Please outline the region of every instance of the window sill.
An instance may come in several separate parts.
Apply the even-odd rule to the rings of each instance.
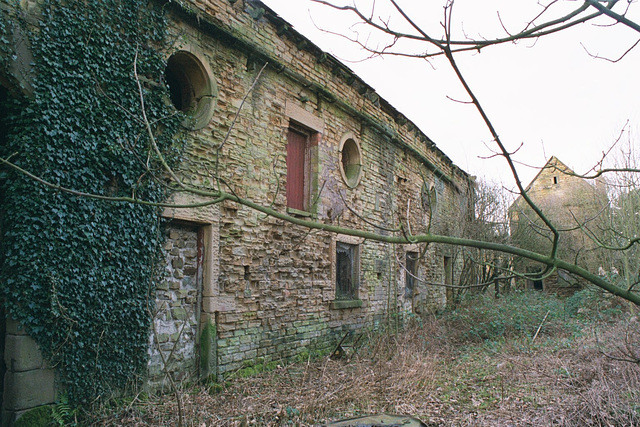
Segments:
[[[292,215],[304,217],[311,217],[314,215],[313,214],[309,212],[296,209],[295,208],[287,207],[287,213]]]
[[[330,305],[331,309],[341,309],[358,308],[362,307],[363,303],[362,300],[358,299],[353,299],[355,300],[336,300],[332,301]]]

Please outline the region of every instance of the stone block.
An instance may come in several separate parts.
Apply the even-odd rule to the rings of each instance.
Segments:
[[[184,308],[180,307],[174,307],[176,308],[172,308],[172,315],[174,319],[179,320],[186,320],[188,316],[187,312]]]
[[[9,371],[5,374],[4,391],[4,403],[5,409],[16,411],[32,408],[37,406],[50,404],[55,401],[55,374],[53,369],[39,369],[21,372],[13,372]]]
[[[43,368],[43,358],[38,346],[32,338],[26,335],[7,335],[5,342],[5,352],[4,357],[7,368],[12,371],[24,371]]]
[[[203,311],[207,313],[222,312],[230,312],[235,310],[236,306],[235,297],[226,295],[217,295],[213,296],[203,296]]]
[[[17,321],[12,318],[8,317],[7,316],[6,323],[6,334],[11,335],[28,335],[25,328]]]

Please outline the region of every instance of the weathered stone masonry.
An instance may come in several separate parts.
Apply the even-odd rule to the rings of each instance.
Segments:
[[[607,229],[605,212],[609,202],[604,183],[598,179],[591,182],[577,175],[553,155],[526,188],[527,194],[557,228],[560,236],[558,254],[565,259],[573,260],[582,267],[594,273],[602,263],[602,252],[592,238],[575,224],[584,223],[594,233]],[[521,196],[509,207],[510,225],[512,238],[525,248],[543,253],[551,248],[551,234],[537,217]],[[527,280],[526,286],[561,294],[569,295],[581,288],[580,282],[571,277],[563,270],[552,274],[540,280]],[[531,273],[541,270],[540,265],[526,260],[516,260],[523,270]]]
[[[309,42],[259,2],[193,1],[190,12],[175,6],[173,10],[174,31],[180,41],[176,49],[190,52],[209,67],[217,89],[215,112],[206,126],[193,132],[182,167],[182,176],[194,183],[207,185],[216,172],[240,196],[287,213],[287,135],[292,124],[307,130],[316,141],[309,150],[311,199],[308,212],[294,212],[320,221],[357,229],[376,230],[360,218],[385,228],[394,228],[400,223],[411,223],[411,232],[457,235],[469,209],[470,180],[420,130],[381,98],[352,72]],[[200,326],[210,321],[216,341],[209,346],[210,374],[222,375],[247,365],[292,357],[304,351],[329,349],[343,331],[371,327],[395,314],[441,309],[446,303],[445,288],[418,284],[413,294],[405,292],[405,274],[401,267],[407,251],[419,253],[422,248],[400,248],[356,238],[307,230],[225,201],[215,213],[203,214],[201,209],[168,209],[165,215],[209,226],[219,244],[214,255],[205,250],[202,269],[213,263],[219,272],[204,285]],[[339,241],[358,248],[358,290],[353,301],[336,301],[336,246]],[[429,283],[445,282],[445,257],[457,261],[455,249],[432,244],[418,263],[417,275]],[[345,183],[340,171],[340,145],[347,137],[356,141],[362,152],[360,183],[352,189]],[[242,101],[265,63],[266,67],[238,113]],[[461,263],[454,262],[453,277],[457,277]],[[229,131],[229,136],[216,160],[216,153]]]
[[[195,118],[178,172],[186,182],[216,189],[216,175],[228,191],[283,213],[353,229],[389,233],[400,224],[411,225],[407,232],[460,235],[465,218],[473,211],[470,204],[471,179],[442,153],[429,138],[345,66],[317,48],[259,1],[194,0],[167,3],[175,46],[167,79],[187,86],[171,94],[175,106],[190,108]],[[370,328],[412,312],[422,313],[443,308],[448,300],[445,288],[426,284],[457,280],[462,263],[455,248],[443,245],[397,247],[363,239],[308,230],[229,202],[197,208],[167,208],[163,215],[167,221],[164,269],[157,288],[153,327],[149,339],[149,385],[154,388],[165,386],[168,372],[178,381],[202,377],[219,377],[247,365],[286,359],[310,351],[329,350],[346,331]],[[54,401],[54,371],[37,358],[38,350],[18,328],[8,328],[4,358],[10,371],[5,377],[5,411],[17,412]],[[304,152],[304,209],[291,209],[287,187],[292,181],[289,134],[301,132],[307,140]],[[416,262],[415,274],[426,282],[417,282],[407,291],[403,266],[408,254],[425,254]],[[37,375],[40,394],[34,401],[23,389],[28,383],[27,375]],[[169,201],[182,205],[204,201],[193,194],[174,193]],[[31,364],[18,363],[28,346]],[[336,292],[348,282],[346,295]]]

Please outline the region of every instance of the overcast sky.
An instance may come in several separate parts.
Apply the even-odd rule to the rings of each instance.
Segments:
[[[603,152],[618,136],[626,124],[636,145],[640,144],[640,44],[617,63],[592,58],[589,53],[616,60],[640,38],[640,33],[621,25],[612,26],[609,18],[600,18],[596,24],[583,24],[562,33],[531,41],[485,48],[481,53],[464,53],[457,56],[460,68],[491,119],[499,135],[510,150],[520,148],[514,160],[540,167],[553,154],[580,174],[584,173],[599,160]],[[270,7],[316,44],[340,59],[396,108],[412,120],[461,168],[474,175],[503,182],[509,188],[514,183],[503,159],[483,160],[496,148],[475,107],[448,99],[467,100],[462,87],[445,58],[426,61],[414,58],[387,57],[361,60],[368,56],[355,45],[324,30],[354,36],[354,30],[365,38],[366,28],[351,26],[350,15],[304,0],[262,0]],[[470,36],[491,38],[505,35],[498,14],[507,30],[514,33],[541,10],[535,0],[484,0],[457,0],[454,21],[458,37]],[[399,0],[399,4],[407,4],[407,12],[429,32],[440,36],[443,0]],[[538,173],[536,169],[520,166],[518,171],[525,185]],[[626,16],[640,24],[640,4],[632,4]],[[557,7],[563,10],[577,7],[581,2],[560,0]],[[381,8],[375,15],[396,22],[390,13]],[[411,46],[423,52],[427,46]],[[366,6],[374,3],[370,0],[359,2]],[[379,7],[386,0],[377,0]],[[627,6],[625,0],[617,6]]]

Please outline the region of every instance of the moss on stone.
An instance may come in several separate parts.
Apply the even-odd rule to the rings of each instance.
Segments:
[[[50,406],[40,406],[29,410],[23,413],[16,421],[14,425],[16,427],[46,427],[52,425],[53,421],[52,410]]]

